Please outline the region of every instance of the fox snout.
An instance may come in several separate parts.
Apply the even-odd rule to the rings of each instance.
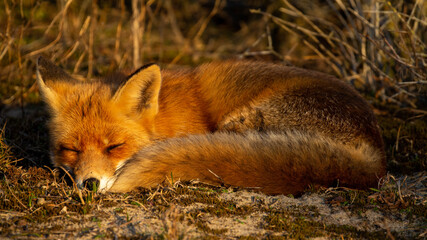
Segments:
[[[108,159],[101,156],[90,156],[92,155],[85,152],[79,153],[79,157],[76,161],[69,163],[70,162],[59,161],[63,159],[56,157],[52,158],[53,164],[57,167],[63,167],[63,170],[69,172],[71,175],[78,188],[83,189],[87,189],[91,191],[104,192],[110,189],[115,181],[116,177],[116,171],[123,165],[124,161],[120,161],[116,164]]]
[[[98,177],[94,177],[80,178],[76,177],[77,181],[77,186],[81,189],[86,189],[91,191],[100,192],[104,192],[110,189],[115,180],[115,176],[109,177],[104,176],[99,178]]]
[[[108,190],[112,185],[114,183],[116,168],[117,167],[114,161],[102,155],[100,152],[93,149],[89,149],[80,152],[77,156],[76,160],[73,164],[69,164],[66,168],[70,170],[74,176],[74,179],[77,185],[81,189],[85,188],[92,191],[98,191],[103,192]],[[56,162],[56,165],[63,165],[63,162]]]
[[[100,181],[99,179],[95,178],[90,178],[83,181],[83,187],[91,191],[97,191],[99,189]]]

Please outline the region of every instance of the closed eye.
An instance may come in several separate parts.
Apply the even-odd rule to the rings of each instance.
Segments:
[[[107,147],[106,150],[108,152],[110,152],[115,149],[125,144],[126,143],[121,143],[119,144],[114,144]]]
[[[77,153],[80,153],[80,151],[74,148],[63,146],[61,144],[60,149],[60,151],[69,151]]]

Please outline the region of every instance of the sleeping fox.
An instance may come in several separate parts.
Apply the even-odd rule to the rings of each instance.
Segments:
[[[140,187],[154,187],[171,177],[184,181],[196,179],[209,184],[238,186],[258,190],[267,194],[299,194],[310,185],[332,186],[337,184],[353,188],[365,188],[375,186],[379,178],[385,174],[385,156],[383,144],[376,119],[367,102],[351,87],[334,77],[318,72],[276,64],[253,61],[236,61],[232,60],[207,63],[193,69],[171,70],[160,70],[159,65],[151,64],[145,65],[128,76],[119,74],[103,79],[88,81],[78,81],[45,58],[39,57],[37,67],[37,79],[41,94],[47,105],[50,115],[48,126],[51,140],[51,158],[54,165],[62,167],[72,172],[78,185],[97,184],[99,191],[125,192]]]

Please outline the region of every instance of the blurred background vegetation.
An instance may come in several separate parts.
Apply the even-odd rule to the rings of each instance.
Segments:
[[[44,166],[38,163],[40,159],[47,159],[47,137],[44,123],[46,118],[39,106],[40,99],[35,81],[35,60],[40,55],[44,55],[80,79],[102,76],[120,70],[130,70],[148,62],[158,62],[164,68],[180,65],[195,65],[207,61],[231,58],[243,58],[279,62],[326,72],[348,81],[361,91],[374,107],[384,133],[390,170],[402,173],[426,169],[427,156],[427,18],[427,5],[424,0],[394,0],[390,1],[368,0],[249,0],[245,1],[231,0],[150,0],[146,1],[126,0],[65,0],[51,1],[29,0],[2,0],[0,6],[0,124],[6,126],[2,147],[11,145],[16,158],[23,158],[36,165]]]

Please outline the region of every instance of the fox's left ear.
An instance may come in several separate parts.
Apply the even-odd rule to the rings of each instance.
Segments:
[[[113,97],[113,101],[129,116],[139,118],[148,124],[152,124],[155,116],[158,112],[158,98],[161,85],[161,75],[159,66],[154,64],[149,64],[140,68],[128,77],[126,83],[117,90]]]

